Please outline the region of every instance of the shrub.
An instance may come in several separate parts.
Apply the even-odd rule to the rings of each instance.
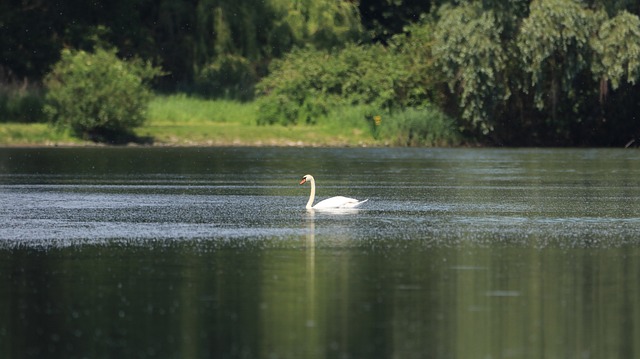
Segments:
[[[388,141],[390,145],[409,146],[446,146],[459,144],[462,140],[461,135],[454,120],[433,106],[428,105],[418,108],[409,108],[404,110],[385,113],[378,113],[367,116],[373,132],[374,136],[381,140]]]
[[[321,96],[325,85],[320,77],[325,70],[325,65],[327,58],[326,52],[309,48],[301,50],[295,50],[280,60],[274,60],[270,66],[270,75],[262,79],[256,88],[257,94],[262,96],[259,100],[259,110],[257,120],[259,124],[272,124],[279,123],[284,125],[295,124],[306,121],[307,117],[304,112],[309,112],[312,100]],[[325,114],[323,108],[317,108],[310,111],[320,115]]]
[[[324,51],[311,48],[299,49],[293,51],[280,60],[275,60],[271,63],[269,75],[262,79],[256,87],[260,100],[259,123],[264,124],[283,123],[281,124],[314,123],[317,117],[321,117],[327,114],[327,109],[344,105],[365,105],[387,110],[418,106],[428,103],[434,99],[434,81],[431,77],[430,44],[431,29],[427,25],[410,27],[408,33],[394,37],[388,47],[380,44],[366,45],[350,44],[336,51]]]
[[[270,68],[270,74],[257,85],[258,94],[262,96],[258,119],[261,124],[283,123],[281,124],[314,123],[316,118],[327,114],[331,107],[347,104],[353,105],[372,104],[381,107],[392,107],[396,99],[396,93],[394,73],[391,69],[394,63],[385,48],[379,45],[365,46],[350,45],[335,53],[308,48],[295,50],[283,59],[273,61]]]
[[[133,128],[139,126],[144,122],[147,108],[151,95],[147,81],[161,74],[159,69],[140,61],[123,61],[118,58],[115,50],[98,49],[93,53],[64,49],[60,61],[54,65],[53,69],[45,78],[45,85],[48,90],[44,110],[52,122],[59,126],[71,128],[74,134],[82,138],[98,141],[113,142],[128,136]]]

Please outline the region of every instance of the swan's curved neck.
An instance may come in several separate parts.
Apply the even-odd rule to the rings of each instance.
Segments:
[[[311,188],[310,195],[309,199],[306,205],[307,210],[308,209],[311,209],[315,198],[315,192],[316,190],[315,185],[315,181],[313,177],[311,176],[309,176],[309,180]]]

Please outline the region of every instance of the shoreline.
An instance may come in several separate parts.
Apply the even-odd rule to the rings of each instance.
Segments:
[[[6,144],[0,143],[0,148],[99,148],[103,147],[108,148],[175,148],[202,147],[289,147],[334,148],[377,148],[400,147],[387,144],[379,144],[363,143],[355,145],[345,142],[312,142],[281,140],[274,139],[270,141],[192,141],[169,143],[163,142],[148,144],[141,144],[132,142],[124,144],[97,143],[91,142],[76,143],[72,142],[50,143],[14,143]]]

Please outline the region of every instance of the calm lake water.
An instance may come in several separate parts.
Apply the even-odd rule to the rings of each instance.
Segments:
[[[105,148],[0,149],[0,352],[3,358],[589,358],[640,358],[640,154],[637,150],[499,149]],[[315,175],[319,199],[340,195],[370,200],[358,210],[339,212],[306,212],[309,185],[298,186],[302,174]]]

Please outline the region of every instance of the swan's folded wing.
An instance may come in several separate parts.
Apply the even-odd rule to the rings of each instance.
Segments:
[[[316,209],[331,208],[354,208],[367,201],[367,200],[360,201],[356,199],[340,196],[335,196],[337,197],[332,197],[319,202],[312,207]]]

